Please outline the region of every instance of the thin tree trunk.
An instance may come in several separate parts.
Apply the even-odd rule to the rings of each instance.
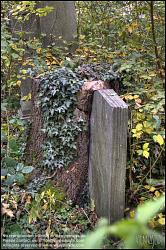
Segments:
[[[155,30],[154,15],[154,1],[150,1],[149,3],[150,5],[150,12],[151,24],[151,28],[153,41],[155,53],[156,59],[156,63],[157,69],[159,73],[159,75],[163,81],[162,69],[160,61],[160,57],[159,56],[157,44]]]

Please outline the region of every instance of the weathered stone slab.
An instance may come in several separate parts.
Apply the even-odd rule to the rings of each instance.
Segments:
[[[125,200],[125,180],[126,166],[127,144],[128,109],[127,105],[121,99],[113,90],[108,89],[106,90],[99,90],[94,92],[91,116],[90,119],[90,144],[89,167],[89,178],[90,194],[91,198],[94,202],[96,211],[99,216],[108,218],[109,222],[111,223],[122,218],[124,214]]]

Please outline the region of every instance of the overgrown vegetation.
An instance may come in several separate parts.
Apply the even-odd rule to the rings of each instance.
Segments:
[[[88,78],[88,74],[92,74],[94,78],[104,80],[121,78],[120,95],[129,106],[130,112],[128,140],[128,148],[126,200],[126,217],[132,218],[118,224],[120,228],[124,226],[129,231],[137,226],[136,232],[142,234],[137,224],[138,220],[135,210],[136,206],[143,203],[147,200],[159,198],[164,192],[164,186],[165,124],[164,74],[165,67],[164,60],[165,47],[164,32],[164,1],[76,1],[77,21],[78,21],[77,36],[78,47],[74,53],[69,53],[66,41],[63,49],[52,44],[45,49],[42,44],[43,35],[39,37],[32,37],[24,31],[17,30],[17,25],[10,27],[13,21],[22,25],[30,19],[31,15],[43,17],[53,10],[51,7],[37,8],[36,1],[2,1],[1,28],[2,35],[1,50],[1,95],[2,99],[1,108],[1,161],[2,171],[1,175],[2,185],[2,231],[4,235],[20,234],[32,235],[36,244],[45,244],[49,247],[48,239],[58,234],[82,234],[95,226],[96,218],[92,207],[84,209],[77,207],[73,207],[71,203],[67,201],[63,192],[56,188],[51,188],[49,183],[45,187],[34,192],[29,181],[30,175],[36,166],[27,166],[23,159],[29,125],[27,121],[21,119],[20,100],[27,101],[31,99],[31,93],[22,97],[20,93],[20,87],[26,78],[40,77],[41,81],[40,93],[39,95],[44,115],[44,131],[49,139],[44,146],[44,160],[43,164],[46,168],[51,170],[62,165],[67,166],[73,158],[75,150],[75,139],[79,131],[84,128],[84,121],[75,122],[72,115],[76,102],[75,95],[82,85],[84,78]],[[164,211],[159,212],[154,207],[155,213],[148,218],[148,228],[157,229],[161,234],[165,221]],[[38,233],[47,236],[44,240],[35,238]],[[78,68],[85,63],[85,71],[81,73]],[[148,214],[153,203],[146,209],[142,213]],[[106,72],[107,67],[103,65],[109,65],[113,68],[110,72]],[[116,227],[121,235],[116,236],[125,236],[125,232]],[[127,242],[128,246],[137,247],[133,244],[129,245],[134,237]],[[59,248],[55,241],[54,247]],[[140,247],[154,247],[150,245]]]
[[[77,118],[73,116],[74,111],[76,107],[76,94],[79,90],[82,84],[83,84],[83,80],[74,72],[70,69],[65,68],[61,68],[50,72],[41,77],[40,82],[39,98],[41,101],[42,112],[44,113],[44,125],[42,131],[46,134],[47,138],[47,142],[45,144],[43,149],[44,153],[44,166],[52,169],[64,167],[68,166],[75,156],[76,144],[76,140],[79,132],[86,128],[84,124],[87,122],[80,118],[77,122]]]
[[[121,238],[121,240],[118,244],[120,249],[148,249],[155,248],[160,249],[164,248],[165,243],[165,239],[160,234],[155,231],[150,230],[147,226],[149,219],[153,217],[156,213],[164,208],[164,197],[161,197],[157,200],[153,201],[149,201],[142,205],[137,208],[136,214],[135,218],[123,220],[114,224],[109,227],[107,220],[103,220],[99,221],[98,228],[92,233],[86,236],[86,238],[78,242],[77,242],[79,249],[95,249],[104,245],[104,239],[110,235],[112,235]]]

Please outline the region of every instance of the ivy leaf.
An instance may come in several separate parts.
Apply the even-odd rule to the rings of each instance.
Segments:
[[[3,111],[7,111],[7,103],[1,103],[1,110]]]
[[[21,173],[20,173],[16,175],[16,181],[19,185],[23,185],[25,181],[25,178],[23,174]]]
[[[33,171],[34,167],[30,166],[26,166],[22,169],[22,173],[27,174],[31,173]]]
[[[6,163],[7,168],[14,168],[16,166],[17,162],[11,157],[5,157],[4,159],[5,165]]]
[[[7,142],[7,137],[3,131],[1,131],[1,142]]]
[[[15,175],[8,175],[6,181],[5,179],[5,184],[8,186],[12,185],[15,181],[16,178]]]
[[[16,167],[16,171],[21,171],[23,169],[24,165],[23,163],[18,163]]]
[[[15,153],[18,152],[19,148],[16,140],[15,139],[11,139],[9,142],[9,147],[11,151]]]

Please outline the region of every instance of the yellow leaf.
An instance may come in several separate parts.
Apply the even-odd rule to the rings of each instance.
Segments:
[[[146,150],[143,151],[143,156],[146,158],[150,157],[149,156],[149,152]]]
[[[139,98],[139,95],[134,95],[133,99],[134,98],[135,99]]]
[[[26,200],[26,204],[31,204],[31,197],[32,196],[28,195]]]
[[[135,137],[138,139],[141,137],[142,133],[142,131],[138,132],[137,132],[132,136]]]
[[[131,26],[129,26],[128,29],[129,33],[132,33],[133,30]]]
[[[141,131],[143,126],[141,125],[143,124],[139,123],[136,125],[136,130],[139,131]]]
[[[148,126],[148,125],[147,121],[144,121],[143,124],[144,128],[147,128]]]
[[[47,52],[46,55],[47,58],[52,58],[54,56],[49,52]]]
[[[148,145],[149,147],[149,143],[145,143],[143,146],[143,150],[149,150]]]
[[[48,206],[48,204],[46,202],[42,207],[44,210],[45,212],[47,210]]]
[[[83,40],[85,37],[85,35],[80,35],[80,39]]]
[[[127,208],[123,211],[126,212],[130,210],[130,208]]]
[[[53,65],[58,64],[57,60],[54,60],[50,63],[53,64],[55,64]]]
[[[135,211],[134,210],[130,212],[130,218],[134,218],[135,216]]]
[[[30,92],[27,96],[23,96],[21,99],[21,100],[26,101],[27,101],[31,100],[31,96],[32,97]]]
[[[148,189],[152,188],[148,185],[143,186],[147,189]]]
[[[148,128],[144,128],[144,132],[149,133],[147,134],[151,134],[153,132],[153,128],[151,127],[146,127]]]
[[[125,98],[126,100],[130,100],[134,99],[132,95],[126,95]]]
[[[155,187],[151,187],[149,190],[151,192],[153,192],[157,189]]]
[[[43,49],[39,48],[35,51],[39,54],[41,54],[42,50]]]
[[[42,200],[45,194],[45,191],[44,190],[41,194],[41,195]]]
[[[139,200],[144,201],[147,199],[144,197],[140,197]]]
[[[155,193],[154,193],[156,197],[160,197],[160,192],[159,191],[155,191]]]
[[[12,201],[13,204],[12,204],[15,209],[17,209],[18,205],[16,201]]]
[[[22,74],[26,74],[28,72],[26,70],[22,70],[21,72]]]
[[[138,155],[142,155],[143,151],[141,150],[137,150]]]
[[[162,218],[163,216],[162,212],[161,214],[160,212],[158,215],[159,218]]]
[[[159,218],[158,220],[159,224],[164,225],[165,225],[165,218]]]
[[[151,228],[155,228],[156,224],[154,220],[150,220],[148,223],[148,224],[150,227]]]
[[[136,98],[135,101],[136,104],[141,104],[142,102],[143,101],[139,98]]]
[[[21,81],[19,79],[16,83],[16,85],[20,86],[21,85]]]
[[[49,238],[51,231],[51,227],[50,229],[51,224],[51,220],[49,220],[49,224],[46,230],[46,235],[49,240]]]
[[[151,72],[150,74],[149,72],[149,76],[153,77],[157,75],[156,74],[155,72]]]
[[[1,176],[1,180],[5,179],[5,176]]]
[[[92,198],[91,200],[91,211],[94,211],[95,209],[95,202]]]
[[[32,214],[30,214],[28,220],[30,225],[32,223],[33,217],[32,219]]]
[[[161,145],[165,144],[164,143],[163,137],[159,134],[156,136],[155,134],[153,137],[154,141],[159,143]]]

